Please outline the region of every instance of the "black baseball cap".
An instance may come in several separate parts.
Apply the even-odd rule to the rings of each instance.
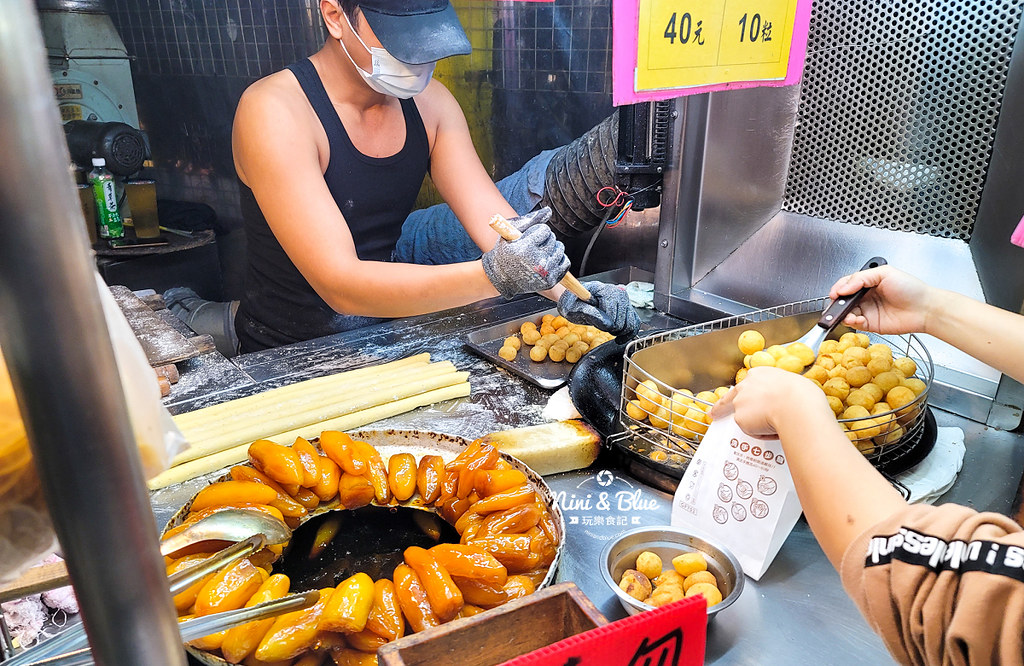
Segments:
[[[463,55],[471,53],[471,45],[454,9],[448,0],[366,0],[357,3],[373,31],[385,49],[397,59],[410,64],[422,64],[455,55]]]

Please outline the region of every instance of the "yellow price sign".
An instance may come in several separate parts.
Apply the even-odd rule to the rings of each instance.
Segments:
[[[667,0],[652,0],[641,5],[641,26],[646,25],[649,29],[645,31],[641,27],[640,50],[645,52],[648,70],[670,70],[708,67],[717,64],[722,28],[722,6],[708,8],[706,3],[698,1],[682,2]],[[649,12],[649,16],[644,16],[645,7]]]
[[[681,88],[744,81],[778,80],[786,77],[798,0],[640,0],[636,82],[636,91]]]

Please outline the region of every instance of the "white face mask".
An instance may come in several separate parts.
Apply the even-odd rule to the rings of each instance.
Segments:
[[[363,47],[372,57],[372,73],[366,72],[355,63],[345,46],[343,41],[339,40],[343,49],[356,69],[368,86],[379,93],[403,99],[408,99],[422,92],[430,82],[436,63],[432,62],[423,64],[407,64],[397,59],[384,49],[367,47],[353,27],[347,16],[342,12],[350,28]]]

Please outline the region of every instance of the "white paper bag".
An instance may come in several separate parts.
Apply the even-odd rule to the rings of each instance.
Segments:
[[[94,273],[106,322],[112,345],[130,420],[139,452],[144,474],[148,480],[169,468],[174,457],[189,445],[161,401],[160,392],[154,373],[136,336],[122,311],[99,274]]]
[[[768,568],[801,514],[801,508],[779,439],[757,439],[746,436],[730,416],[714,421],[709,427],[677,489],[672,506],[671,524],[709,536],[733,552],[747,575],[758,581]]]

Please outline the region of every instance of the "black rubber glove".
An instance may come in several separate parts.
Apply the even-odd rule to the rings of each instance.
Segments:
[[[571,264],[565,254],[564,245],[556,239],[550,228],[545,223],[551,218],[551,209],[546,207],[522,216],[509,219],[510,223],[522,232],[522,236],[514,241],[498,240],[493,249],[483,254],[482,261],[484,270],[489,280],[500,293],[508,299],[520,294],[546,290],[556,285],[568,271]]]
[[[595,281],[582,283],[592,295],[591,302],[584,302],[567,289],[560,297],[557,305],[559,313],[568,320],[574,323],[595,326],[616,336],[621,343],[636,335],[641,324],[638,314],[630,303],[625,290],[617,286]]]

